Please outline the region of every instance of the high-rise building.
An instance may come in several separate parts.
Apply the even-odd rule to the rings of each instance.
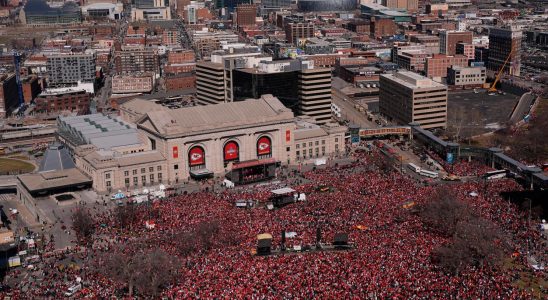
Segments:
[[[15,74],[0,74],[0,118],[3,118],[18,106],[18,92]]]
[[[255,25],[256,23],[257,11],[257,7],[256,5],[248,4],[242,4],[237,6],[236,11],[236,22],[235,22],[238,27],[251,26]]]
[[[389,120],[394,121],[400,124],[408,124],[412,122],[417,122],[424,128],[428,129],[435,128],[446,128],[447,124],[447,86],[439,83],[415,73],[407,71],[397,72],[398,73],[380,75],[380,84],[379,105],[381,114],[387,116]]]
[[[508,61],[504,67],[503,73],[518,76],[520,75],[521,59],[520,61],[521,50],[522,31],[515,27],[507,27],[503,28],[491,28],[489,35],[489,55],[487,69],[492,71],[497,72],[502,68],[508,58]]]
[[[472,44],[473,35],[471,31],[467,31],[442,30],[439,32],[440,44],[440,54],[453,55],[458,54],[456,53],[457,43],[463,43]]]
[[[285,28],[286,38],[289,43],[296,45],[298,45],[300,40],[304,40],[308,38],[314,37],[315,27],[313,23],[309,22],[294,22],[290,23],[286,23]]]
[[[302,69],[298,74],[298,102],[297,115],[307,116],[312,118],[318,124],[322,124],[331,121],[331,69],[327,68]]]
[[[382,5],[392,9],[404,9],[411,12],[414,12],[418,10],[418,0],[382,0]]]
[[[196,64],[196,83],[198,103],[203,105],[210,104],[216,104],[226,102],[232,102],[234,94],[232,85],[233,71],[240,68],[252,68],[256,66],[260,60],[272,60],[272,57],[268,57],[263,54],[258,47],[231,48],[224,50],[213,51],[211,55],[211,61],[201,61]]]
[[[94,82],[96,76],[95,71],[96,71],[95,56],[94,54],[55,54],[47,57],[47,65],[46,65],[48,76],[48,82],[52,85],[60,85],[77,83],[78,81],[85,82]]]
[[[260,6],[265,7],[289,7],[291,4],[291,0],[262,0],[260,4]]]

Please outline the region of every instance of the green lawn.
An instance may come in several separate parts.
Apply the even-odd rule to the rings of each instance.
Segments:
[[[12,159],[4,158],[0,158],[0,174],[10,172],[15,172],[26,173],[34,171],[35,167],[33,164],[26,162]]]

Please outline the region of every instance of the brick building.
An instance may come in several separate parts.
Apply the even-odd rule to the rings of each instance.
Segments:
[[[42,90],[42,89],[39,78],[36,76],[30,76],[22,80],[22,84],[23,96],[25,104],[28,104],[38,96]]]
[[[154,73],[144,73],[146,74],[132,75],[116,75],[112,77],[112,94],[137,93],[150,93],[154,87]]]
[[[440,43],[440,54],[453,55],[457,54],[456,49],[458,43],[465,43],[472,44],[473,35],[472,32],[468,31],[441,30],[439,33]]]
[[[173,49],[168,52],[167,57],[167,63],[170,64],[179,64],[183,63],[194,62],[195,60],[195,55],[194,51],[190,50],[182,49]]]
[[[89,112],[90,96],[85,90],[75,90],[68,88],[61,88],[59,89],[52,89],[48,91],[43,91],[35,100],[36,105],[34,109],[38,112],[46,113],[66,111],[77,112]]]
[[[189,73],[184,74],[168,75],[165,77],[165,83],[167,91],[179,90],[192,89],[196,87],[196,79],[195,75],[190,73]]]
[[[426,59],[426,66],[425,68],[427,77],[432,78],[442,78],[447,77],[447,69],[452,66],[466,67],[468,64],[468,59],[466,56],[462,55],[449,56],[441,54],[432,56]]]
[[[401,68],[417,72],[425,71],[425,66],[426,60],[429,56],[429,54],[422,50],[407,50],[405,51],[401,51],[397,56],[397,63]]]
[[[298,22],[300,23],[289,23],[285,25],[286,40],[290,43],[296,45],[300,42],[298,41],[301,40],[313,37],[315,32],[315,27],[313,23]]]
[[[475,47],[473,44],[467,43],[458,43],[456,46],[456,54],[458,54],[466,56],[468,59],[473,60],[475,57]]]
[[[385,18],[377,17],[373,19],[372,20],[370,28],[370,33],[373,37],[377,38],[387,36],[391,36],[396,34],[397,32],[397,26],[393,19],[389,18]]]
[[[236,18],[235,22],[238,27],[254,26],[256,21],[257,11],[257,6],[253,4],[241,4],[236,7]]]
[[[350,31],[355,32],[359,34],[365,34],[369,35],[371,31],[370,28],[370,23],[367,21],[359,19],[353,19],[348,23],[343,25],[343,27]]]
[[[121,50],[117,50],[114,54],[115,70],[117,74],[125,74],[139,72],[152,72],[159,73],[159,64],[158,53],[156,49],[140,47],[131,47],[123,46]]]

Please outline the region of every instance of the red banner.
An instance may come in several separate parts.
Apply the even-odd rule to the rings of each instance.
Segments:
[[[290,142],[291,140],[291,134],[290,130],[286,130],[286,142]]]
[[[270,138],[266,137],[262,137],[258,140],[257,147],[257,154],[259,155],[263,155],[270,154],[271,152],[271,142]]]
[[[205,164],[205,153],[202,147],[196,146],[189,151],[189,165],[192,166]]]
[[[173,146],[173,150],[172,148],[173,155],[172,153],[173,158],[176,158],[174,159],[178,158],[178,148],[177,146]]]
[[[235,160],[239,158],[239,147],[237,143],[233,141],[229,141],[231,142],[226,143],[224,147],[224,160],[226,161]]]

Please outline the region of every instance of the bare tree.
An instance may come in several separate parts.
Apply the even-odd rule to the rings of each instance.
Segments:
[[[172,256],[171,256],[161,249],[155,249],[142,255],[141,270],[138,274],[136,282],[138,286],[138,290],[145,295],[150,296],[154,298],[158,296],[161,290],[169,284],[176,278],[177,272],[177,260]]]
[[[123,284],[127,284],[129,292],[129,297],[133,296],[135,286],[141,267],[141,257],[135,252],[129,252],[135,249],[129,249],[124,245],[117,247],[106,253],[105,252],[103,267],[101,271],[113,280]]]
[[[137,220],[137,213],[136,209],[134,205],[126,205],[124,206],[120,206],[116,208],[115,212],[117,224],[119,227],[124,228],[129,227],[130,231],[131,230],[133,225]]]
[[[424,224],[431,229],[445,236],[451,236],[455,233],[458,223],[468,217],[470,213],[467,206],[460,202],[453,193],[449,192],[444,189],[440,188],[435,191],[428,202],[418,207],[419,215]]]
[[[91,237],[95,230],[95,221],[88,210],[81,207],[78,207],[74,212],[72,216],[73,228],[79,240],[83,241],[87,241]]]

